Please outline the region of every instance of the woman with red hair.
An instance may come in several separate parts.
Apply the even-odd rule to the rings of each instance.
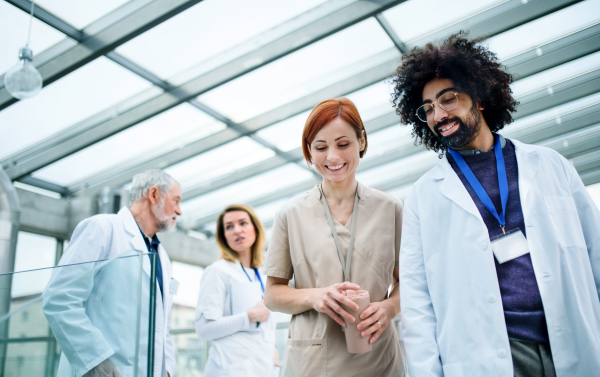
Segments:
[[[284,376],[404,376],[405,370],[397,333],[391,321],[401,312],[398,282],[398,267],[402,212],[402,203],[387,194],[360,184],[356,179],[356,170],[367,149],[367,136],[360,116],[354,104],[344,97],[321,102],[313,109],[306,122],[303,134],[302,146],[305,159],[323,178],[322,182],[309,191],[287,202],[279,211],[276,217],[268,251],[265,272],[268,277],[264,300],[270,310],[292,314],[286,347]],[[373,347],[369,353],[349,354],[342,328],[348,323],[358,328],[360,336]],[[371,303],[355,319],[342,305],[353,310],[359,309],[344,291],[360,289],[369,293]],[[293,276],[295,287],[287,286]]]

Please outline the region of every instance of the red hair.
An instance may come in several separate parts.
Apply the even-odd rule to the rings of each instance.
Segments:
[[[321,102],[313,108],[305,124],[302,137],[302,148],[304,156],[309,166],[312,164],[312,157],[310,151],[310,145],[320,130],[336,118],[341,118],[355,129],[357,138],[361,139],[364,133],[365,146],[359,155],[361,159],[367,151],[367,135],[362,120],[356,107],[353,102],[346,98],[341,98],[329,99]]]

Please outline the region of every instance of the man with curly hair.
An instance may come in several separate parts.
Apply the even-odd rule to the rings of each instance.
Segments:
[[[510,122],[517,105],[510,88],[513,78],[499,63],[496,55],[461,31],[438,45],[428,44],[405,55],[394,79],[393,102],[403,123],[412,125],[416,142],[439,154],[441,161],[418,181],[405,201],[400,259],[401,321],[410,377],[437,376],[534,376],[583,377],[600,375],[600,213],[571,163],[553,150],[504,138],[497,132]]]

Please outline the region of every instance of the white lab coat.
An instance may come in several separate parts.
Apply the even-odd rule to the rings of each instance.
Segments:
[[[400,257],[401,321],[410,377],[444,376],[449,377],[492,376],[513,377],[513,366],[493,254],[486,227],[474,202],[445,157],[418,181],[405,201]],[[557,377],[588,377],[600,375],[600,214],[573,166],[554,150],[512,141],[515,146],[518,168],[520,196],[532,262],[544,307],[553,359]]]
[[[276,322],[273,314],[271,314],[268,321],[256,328],[256,324],[247,322],[245,329],[224,337],[212,340],[209,357],[218,367],[220,373],[218,377],[266,377],[279,375],[279,368],[274,366],[274,357],[276,337]],[[208,267],[203,274],[196,313],[196,327],[199,334],[199,320],[202,315],[209,320],[217,320],[223,317],[232,315],[230,301],[230,285],[234,282],[250,283],[240,264],[223,260],[219,260]],[[262,282],[266,283],[266,276],[261,274]],[[248,275],[255,281],[254,273]]]
[[[56,268],[44,293],[43,306],[44,313],[62,351],[58,372],[59,377],[81,376],[108,357],[123,377],[134,376],[136,327],[139,277],[139,252],[148,253],[147,248],[137,224],[129,209],[123,207],[117,215],[97,215],[83,221],[78,225],[59,264],[66,267]],[[156,298],[154,376],[165,377],[167,372],[173,377],[175,370],[175,355],[170,334],[170,322],[168,318],[172,303],[170,291],[171,276],[170,260],[161,244],[158,250],[163,276],[164,303],[157,283]],[[150,262],[148,255],[143,255],[142,296],[138,369],[138,376],[147,376]],[[134,257],[120,258],[110,262],[83,263],[115,258],[124,255],[130,255]]]

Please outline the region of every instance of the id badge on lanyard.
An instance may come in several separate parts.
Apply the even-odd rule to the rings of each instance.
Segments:
[[[501,264],[526,254],[530,251],[525,237],[519,228],[512,229],[507,232],[505,229],[505,216],[509,190],[504,159],[499,135],[495,139],[494,150],[496,159],[498,178],[502,209],[502,211],[499,215],[489,196],[462,157],[459,153],[451,149],[449,151],[467,180],[485,207],[498,221],[503,233],[491,239],[492,245],[492,249],[497,260]]]

